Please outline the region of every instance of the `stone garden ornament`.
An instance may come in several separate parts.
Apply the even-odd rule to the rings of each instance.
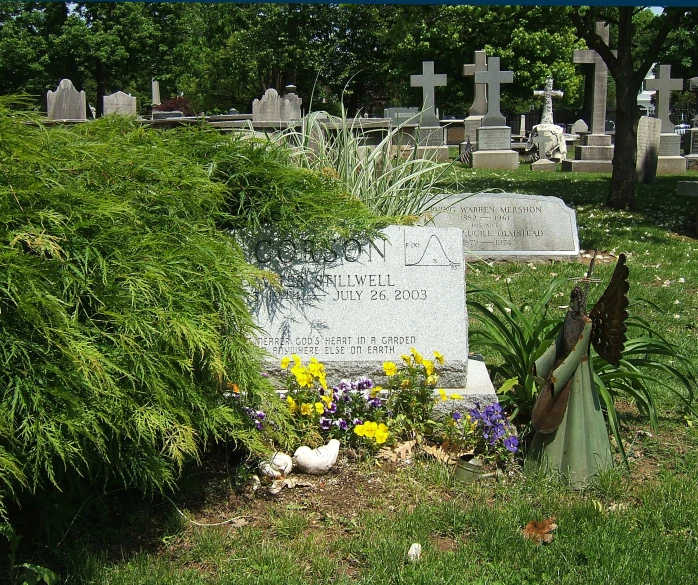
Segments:
[[[535,362],[533,374],[542,387],[532,413],[532,424],[536,432],[526,463],[528,469],[540,468],[548,472],[561,474],[573,487],[585,487],[591,478],[612,467],[612,458],[606,425],[593,379],[589,350],[590,342],[600,357],[615,365],[619,363],[626,338],[628,273],[625,256],[621,254],[608,287],[591,311],[587,315],[586,302],[593,266],[593,259],[586,277],[575,286],[571,293],[570,308],[565,317],[563,329],[551,347]]]

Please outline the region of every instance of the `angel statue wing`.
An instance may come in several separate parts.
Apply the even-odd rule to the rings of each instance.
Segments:
[[[626,339],[627,328],[625,322],[628,316],[627,308],[629,303],[627,296],[629,285],[628,279],[629,271],[624,254],[620,254],[615,270],[608,286],[589,314],[593,323],[591,335],[591,341],[598,355],[613,365],[618,366]]]

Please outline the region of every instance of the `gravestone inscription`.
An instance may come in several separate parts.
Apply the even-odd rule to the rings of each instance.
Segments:
[[[576,260],[579,254],[579,242],[575,212],[564,204],[562,200],[557,197],[525,195],[513,193],[485,193],[481,194],[463,194],[440,198],[432,208],[432,216],[427,219],[427,224],[439,227],[457,227],[462,230],[465,259],[471,261],[480,259],[521,261],[557,259]]]
[[[306,359],[313,356],[325,364],[329,379],[337,379],[362,376],[381,377],[383,361],[397,361],[413,347],[422,352],[440,351],[448,358],[440,373],[439,386],[454,388],[466,387],[468,352],[462,236],[460,230],[451,228],[391,226],[382,231],[383,238],[372,241],[338,240],[327,246],[318,247],[310,240],[298,240],[270,235],[258,235],[244,245],[252,262],[279,275],[282,288],[267,287],[252,293],[250,302],[254,318],[263,331],[254,341],[277,359],[295,353]]]

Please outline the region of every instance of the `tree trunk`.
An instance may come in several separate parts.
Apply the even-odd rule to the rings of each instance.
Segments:
[[[615,147],[613,161],[613,170],[609,196],[606,204],[613,209],[633,209],[635,201],[635,175],[638,119],[637,92],[632,83],[632,68],[629,72],[630,79],[616,80],[616,110]]]
[[[617,209],[632,209],[635,203],[635,175],[638,113],[637,98],[639,87],[635,85],[632,52],[632,19],[633,7],[620,7],[619,11],[618,30],[618,48],[616,66],[610,69],[616,84],[616,112],[615,145],[611,183],[607,206]]]

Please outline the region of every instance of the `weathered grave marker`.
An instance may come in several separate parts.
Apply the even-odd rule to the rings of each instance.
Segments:
[[[636,162],[635,178],[636,182],[645,184],[654,182],[657,172],[658,157],[660,148],[661,120],[645,116],[642,116],[638,122]]]
[[[255,99],[252,104],[252,116],[253,122],[287,122],[299,120],[301,117],[301,104],[302,100],[296,95],[294,86],[288,86],[286,95],[282,97],[275,89],[271,88],[267,89],[261,100]]]
[[[463,234],[463,245],[466,261],[486,260],[537,261],[553,259],[576,261],[579,255],[579,245],[577,225],[575,212],[564,204],[562,200],[557,197],[525,195],[513,193],[484,193],[480,194],[463,194],[439,199],[433,209],[433,215],[428,221],[429,225],[440,227],[459,227]]]
[[[137,114],[136,97],[120,91],[110,95],[103,96],[103,115],[116,114],[130,116],[134,116]]]
[[[87,109],[85,91],[78,92],[74,87],[70,79],[61,79],[55,92],[50,90],[47,93],[47,114],[48,118],[58,120],[71,120],[82,121],[86,120],[86,113]]]

